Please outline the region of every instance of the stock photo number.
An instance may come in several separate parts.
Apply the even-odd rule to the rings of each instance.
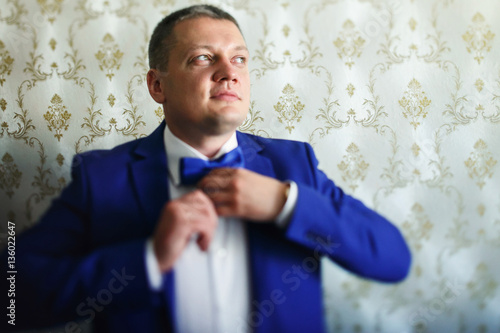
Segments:
[[[16,248],[15,239],[15,223],[8,221],[7,232],[7,248],[8,252],[7,265],[7,272],[8,288],[9,288],[7,293],[9,301],[7,308],[7,312],[8,322],[11,325],[15,325],[15,284],[17,271],[16,268],[15,252]]]

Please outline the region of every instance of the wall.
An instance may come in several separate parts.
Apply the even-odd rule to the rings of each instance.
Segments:
[[[500,142],[498,132],[500,124],[500,1],[470,1],[374,1],[223,0],[210,2],[230,11],[239,20],[251,53],[252,102],[249,115],[241,130],[265,136],[302,140],[313,144],[323,170],[344,189],[389,218],[403,231],[415,256],[410,277],[399,285],[383,285],[358,278],[325,261],[324,267],[326,313],[331,332],[500,332],[500,270],[497,259],[500,253]],[[1,233],[6,234],[7,221],[15,221],[17,233],[34,223],[69,180],[69,168],[73,154],[95,148],[105,148],[149,134],[162,120],[162,111],[149,97],[145,84],[148,38],[156,23],[171,10],[200,2],[167,0],[129,1],[0,0],[0,209]]]

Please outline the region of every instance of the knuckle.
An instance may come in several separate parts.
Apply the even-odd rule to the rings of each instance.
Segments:
[[[237,201],[234,197],[233,200],[230,201],[228,205],[232,212],[240,213],[241,207],[239,204],[238,199]]]
[[[196,206],[200,206],[206,205],[209,199],[208,199],[206,194],[201,190],[197,190],[191,193],[193,193],[193,204],[195,204]]]
[[[192,192],[193,199],[197,202],[202,202],[204,200],[204,196],[202,191],[197,190]]]
[[[242,185],[242,182],[240,178],[233,178],[230,183],[230,188],[236,192],[240,190]]]
[[[187,194],[187,198],[188,197],[193,200],[196,200],[201,197],[201,191],[197,190],[193,191]]]
[[[176,201],[169,201],[168,203],[163,206],[163,214],[170,215],[176,214],[177,211],[179,211],[180,206],[178,202]]]
[[[215,193],[220,187],[220,185],[218,181],[214,179],[212,180],[208,180],[203,186],[203,192],[204,192],[209,195]]]

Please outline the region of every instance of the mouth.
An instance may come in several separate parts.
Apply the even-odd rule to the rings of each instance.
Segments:
[[[212,99],[223,101],[236,101],[240,100],[240,98],[236,92],[231,91],[227,90],[225,90],[217,92],[210,97]]]

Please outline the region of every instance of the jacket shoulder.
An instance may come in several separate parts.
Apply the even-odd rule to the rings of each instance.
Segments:
[[[123,143],[110,149],[104,149],[92,150],[76,155],[74,159],[74,164],[83,161],[88,165],[100,165],[109,163],[114,165],[118,165],[121,163],[126,163],[140,156],[144,156],[155,155],[164,151],[163,134],[165,126],[165,122],[162,122],[152,133],[147,136],[134,140]]]
[[[261,147],[264,154],[268,154],[266,153],[281,155],[303,153],[307,150],[313,150],[308,143],[300,141],[283,139],[273,138],[267,138],[251,134],[239,132],[238,140],[239,139],[245,143],[249,141],[254,143]]]
[[[144,138],[139,139],[123,143],[119,145],[109,149],[99,149],[91,150],[75,155],[73,159],[73,167],[77,166],[83,162],[89,166],[97,164],[107,164],[108,162],[117,163],[123,162],[125,163],[129,161],[132,153]]]

